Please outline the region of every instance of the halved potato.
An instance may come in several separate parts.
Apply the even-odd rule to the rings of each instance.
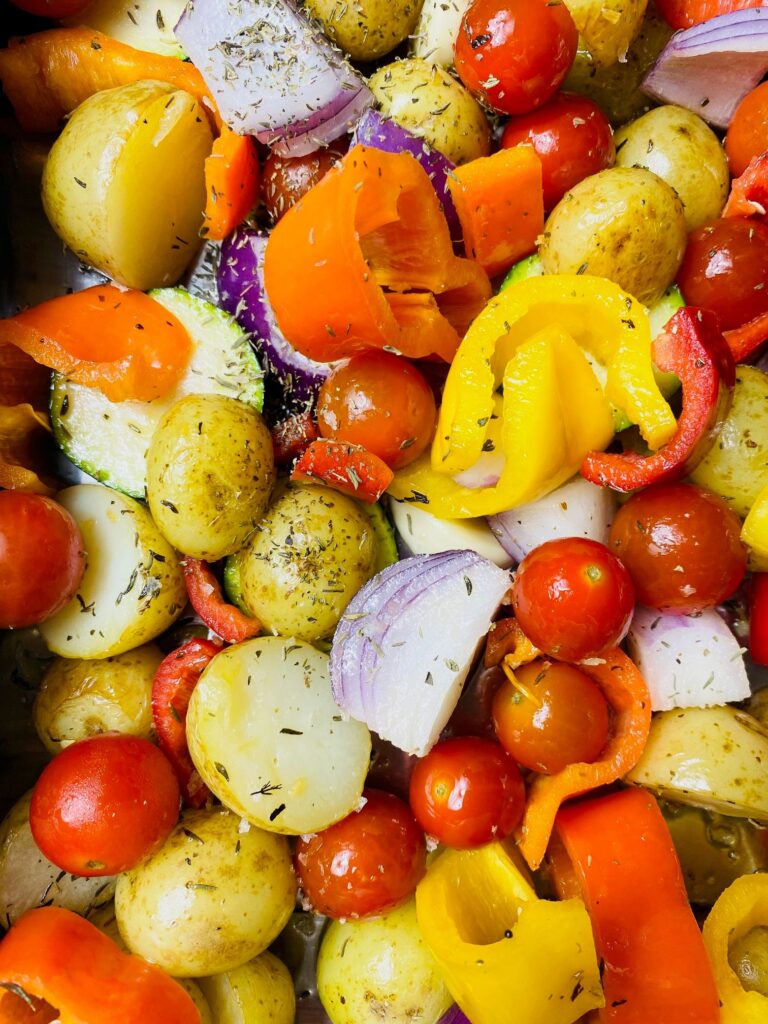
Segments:
[[[625,59],[630,45],[639,33],[646,12],[647,0],[564,0],[582,39],[597,66],[607,67]]]
[[[84,11],[66,20],[66,24],[92,28],[135,48],[167,56],[182,57],[184,52],[175,37],[173,30],[185,7],[185,0],[93,0]]]

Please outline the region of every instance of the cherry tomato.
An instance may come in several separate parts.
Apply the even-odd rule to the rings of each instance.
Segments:
[[[74,16],[82,13],[92,0],[12,0],[13,5],[27,13],[53,19],[60,19]]]
[[[747,558],[746,550],[740,539],[741,521],[720,497],[691,484],[675,483],[651,487],[635,494],[617,513],[611,529],[611,546],[627,567],[634,583],[638,602],[653,608],[687,614],[715,605],[731,595],[744,577]]]
[[[718,16],[750,8],[764,6],[766,0],[657,0],[657,8],[664,19],[675,29],[682,29],[694,26]]]
[[[626,633],[634,607],[634,591],[628,571],[605,545],[586,538],[564,538],[545,543],[528,554],[519,565],[513,581],[512,596],[515,615],[524,632],[537,647],[550,656],[565,661],[578,661],[596,655],[620,642]]]
[[[737,107],[729,125],[725,140],[725,146],[732,176],[737,177],[743,173],[751,160],[764,152],[768,143],[768,82],[764,82],[747,94]]]
[[[426,868],[426,848],[424,836],[407,805],[395,795],[367,788],[363,794],[366,801],[363,807],[322,832],[298,839],[295,855],[295,866],[301,887],[316,912],[335,918],[358,918],[381,912],[402,902],[412,895]]]
[[[420,371],[406,359],[378,350],[371,350],[354,357],[334,371],[320,389],[317,407],[318,427],[323,437],[361,445],[378,456],[393,469],[403,468],[420,456],[432,439],[436,417],[435,399],[432,391]]]
[[[499,112],[510,114],[524,114],[544,104],[559,88],[573,63],[578,43],[578,33],[565,3],[553,4],[547,0],[473,0],[462,20],[455,48],[455,66],[461,80],[474,93]]]
[[[493,720],[499,742],[517,762],[534,771],[549,774],[560,771],[569,764],[594,761],[606,745],[609,726],[608,704],[599,687],[586,673],[574,666],[547,660],[537,660],[514,670],[519,688],[506,679],[495,695],[493,706]]]
[[[0,492],[0,628],[18,628],[36,624],[52,616],[72,599],[82,578],[85,562],[82,536],[72,516],[52,499],[37,495],[8,490]]]
[[[442,741],[415,765],[410,784],[410,803],[417,820],[424,830],[442,843],[457,848],[472,848],[509,835],[520,822],[525,804],[524,784],[517,764],[499,745],[487,739],[476,737],[463,737]]]
[[[504,130],[501,141],[503,149],[523,144],[532,145],[542,165],[545,209],[550,210],[556,205],[566,192],[585,178],[613,165],[615,158],[615,149],[611,124],[595,102],[577,94],[559,93],[545,105],[537,110],[509,121]]]
[[[127,735],[103,734],[73,743],[54,758],[43,771],[34,788],[30,811],[30,824],[34,839],[45,856],[61,869],[76,875],[93,876],[112,875],[131,869],[153,854],[166,841],[178,818],[180,797],[179,786],[171,765],[159,749],[147,740]]]
[[[338,142],[326,148],[320,149],[302,157],[283,157],[272,151],[265,161],[262,180],[262,197],[267,211],[273,222],[276,222],[314,186],[318,183],[339,159],[344,155],[346,148]]]
[[[768,226],[759,222],[735,217],[715,221],[691,233],[677,280],[688,304],[709,309],[717,315],[723,331],[738,327],[768,310]]]

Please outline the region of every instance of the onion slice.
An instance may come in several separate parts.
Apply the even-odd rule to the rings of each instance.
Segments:
[[[235,133],[252,135],[285,156],[303,156],[343,135],[373,103],[373,96],[362,78],[292,0],[190,0],[175,29],[176,38],[201,73],[215,99],[223,119]]]
[[[443,1016],[439,1019],[438,1024],[471,1024],[467,1017],[463,1014],[458,1005],[455,1004],[449,1008]]]
[[[331,677],[335,702],[352,717],[366,723],[377,734],[407,753],[423,756],[433,747],[455,707],[475,656],[510,585],[509,573],[473,552],[461,550],[406,559],[388,567],[366,584],[350,603],[336,630],[331,652]]]

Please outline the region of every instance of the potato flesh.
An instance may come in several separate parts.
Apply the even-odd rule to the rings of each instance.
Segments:
[[[566,5],[582,38],[594,61],[598,66],[607,67],[625,59],[630,45],[636,37],[642,24],[648,0],[566,0]]]

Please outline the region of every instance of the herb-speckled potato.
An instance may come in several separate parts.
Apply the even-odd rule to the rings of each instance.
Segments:
[[[252,533],[267,507],[275,478],[274,456],[270,434],[259,413],[245,403],[220,395],[188,395],[166,413],[153,435],[147,455],[147,497],[154,520],[169,543],[186,555],[215,562],[240,549]]]
[[[374,529],[368,516],[349,498],[331,489],[318,486],[290,486],[280,495],[259,524],[240,561],[243,600],[251,614],[260,619],[267,631],[310,641],[330,636],[352,597],[376,570],[377,546]]]
[[[294,1024],[296,1003],[293,983],[290,973],[283,963],[268,951],[237,969],[209,977],[199,979],[198,983],[212,1011],[216,1024]]]
[[[657,301],[674,278],[682,260],[687,238],[685,219],[682,203],[674,191],[656,175],[642,168],[615,167],[586,178],[569,191],[555,208],[547,221],[540,252],[545,273],[586,273],[607,278],[647,305]]]
[[[674,105],[665,105],[654,109],[619,130],[616,135],[617,167],[643,167],[655,173],[676,191],[683,204],[687,229],[691,231],[720,216],[728,194],[730,183],[728,164],[724,149],[715,134],[701,118],[687,109]]]
[[[376,60],[391,51],[413,32],[419,12],[419,0],[304,0],[307,11],[321,23],[327,36],[355,60],[366,61]]]
[[[379,69],[369,80],[369,84],[384,115],[391,118],[420,137],[458,165],[489,154],[490,146],[490,127],[484,111],[466,88],[442,68],[422,58],[415,57],[393,62]]]
[[[564,0],[583,41],[596,66],[607,67],[625,59],[630,45],[638,34],[644,18],[648,0]]]
[[[415,56],[446,68],[452,67],[454,63],[455,44],[463,16],[472,0],[424,0],[412,41],[410,52]]]
[[[199,977],[234,969],[263,952],[284,927],[294,908],[296,884],[286,839],[253,827],[242,828],[240,817],[220,807],[186,812],[163,847],[145,863],[119,877],[114,901],[118,926],[128,948],[178,977]]]

